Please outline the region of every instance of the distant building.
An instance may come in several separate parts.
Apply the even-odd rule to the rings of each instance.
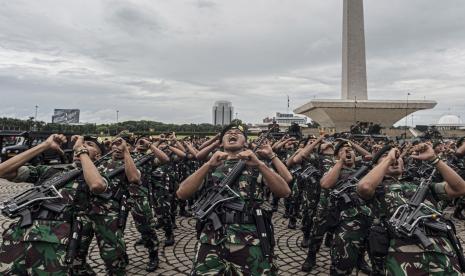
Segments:
[[[301,124],[307,124],[307,118],[302,116],[297,116],[292,113],[281,113],[277,112],[275,117],[271,118],[267,117],[268,118],[263,119],[263,123],[271,123],[274,121],[278,124],[289,124],[295,123],[300,125]]]
[[[52,123],[67,124],[78,124],[79,122],[80,110],[78,109],[56,109],[54,110],[54,114],[52,117]]]
[[[216,101],[212,109],[212,121],[214,125],[226,125],[230,124],[233,119],[234,109],[231,102],[229,101]]]
[[[465,126],[460,117],[455,115],[449,114],[448,114],[441,117],[436,124],[431,124],[438,130],[454,130],[463,129]]]

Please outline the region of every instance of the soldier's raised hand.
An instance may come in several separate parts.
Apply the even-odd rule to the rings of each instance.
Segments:
[[[255,167],[259,166],[261,161],[258,158],[255,154],[255,153],[250,150],[246,150],[241,152],[236,156],[240,159],[246,161],[246,165],[250,167]]]
[[[420,160],[434,160],[436,157],[434,150],[430,144],[424,143],[422,143],[415,146],[414,149],[416,153],[411,155],[413,157],[412,158]]]
[[[396,163],[398,159],[400,156],[400,151],[396,148],[392,148],[389,152],[387,157],[390,161],[391,165],[392,164]]]
[[[52,134],[52,135],[48,137],[44,143],[46,143],[49,148],[54,150],[63,155],[64,153],[61,147],[62,144],[67,142],[67,140],[65,136],[61,134]]]
[[[273,152],[272,148],[268,142],[266,143],[265,143],[257,150],[257,154],[261,156],[262,158],[266,158],[269,159],[273,157]]]
[[[81,147],[84,146],[84,137],[79,135],[73,135],[71,138],[71,142],[74,142],[73,150],[76,150]]]
[[[215,168],[223,164],[224,160],[226,160],[228,156],[228,154],[224,152],[218,151],[216,152],[215,152],[207,163],[211,168]]]

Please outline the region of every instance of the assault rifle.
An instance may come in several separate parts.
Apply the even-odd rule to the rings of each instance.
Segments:
[[[330,192],[330,197],[334,198],[334,199],[338,200],[342,198],[345,204],[349,204],[352,200],[348,194],[350,190],[356,188],[357,184],[360,180],[373,166],[377,164],[378,160],[387,152],[391,150],[391,146],[387,145],[382,148],[373,158],[370,163],[365,163],[352,175],[347,179],[340,180],[334,187],[338,187]]]
[[[426,236],[425,229],[444,235],[449,239],[452,247],[456,253],[462,272],[465,272],[465,259],[462,247],[459,240],[456,235],[454,230],[450,224],[443,218],[442,213],[423,203],[427,195],[437,169],[435,167],[428,178],[423,178],[418,188],[410,200],[405,204],[398,207],[388,222],[397,237],[414,237],[418,239],[425,248],[431,247],[434,243]]]
[[[341,187],[335,189],[330,192],[330,197],[337,199],[338,199],[342,198],[346,204],[351,202],[352,199],[350,198],[348,194],[349,190],[350,190],[356,187],[358,182],[359,182],[361,177],[363,177],[370,168],[372,166],[364,165],[359,169],[347,179],[341,180],[336,184],[336,187],[339,186]]]
[[[423,178],[417,190],[410,200],[405,204],[399,206],[390,219],[389,223],[398,236],[411,237],[413,236],[419,239],[423,246],[427,248],[431,246],[432,242],[427,238],[423,230],[418,226],[427,222],[436,221],[443,217],[440,212],[423,203],[423,202],[427,195],[436,169],[435,168],[428,178]]]
[[[82,173],[82,169],[77,168],[70,171],[62,173],[59,173],[44,181],[41,185],[30,188],[16,195],[12,198],[2,203],[0,207],[2,214],[10,218],[20,217],[20,226],[25,227],[32,224],[32,211],[40,210],[40,208],[57,213],[62,212],[67,205],[58,202],[54,202],[55,199],[59,199],[64,197],[58,191],[68,183],[78,178]],[[102,163],[112,152],[109,152],[93,163],[97,166]]]

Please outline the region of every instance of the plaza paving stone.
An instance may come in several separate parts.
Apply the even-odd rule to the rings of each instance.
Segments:
[[[129,259],[129,263],[127,270],[127,275],[189,275],[192,265],[192,260],[195,253],[196,240],[195,233],[195,220],[191,218],[178,217],[176,221],[178,228],[175,230],[176,240],[175,246],[163,247],[164,235],[162,231],[157,231],[161,246],[159,254],[160,260],[160,266],[155,272],[151,273],[146,272],[145,269],[147,258],[147,252],[143,246],[134,246],[140,236],[130,215],[125,232],[125,237]],[[275,228],[276,248],[276,263],[279,268],[279,275],[328,275],[330,261],[329,254],[329,249],[323,245],[317,256],[317,265],[311,273],[305,273],[299,270],[304,260],[307,252],[299,246],[302,238],[302,232],[299,230],[291,230],[287,229],[287,220],[282,218],[282,205],[279,211],[273,216],[273,220]],[[19,183],[13,183],[0,179],[0,202],[6,199],[30,186],[30,184]],[[88,261],[98,275],[105,275],[104,265],[99,255],[97,246],[94,240],[91,246],[91,252],[88,257]],[[465,224],[463,221],[456,223],[460,238],[464,244],[465,238]],[[2,231],[13,221],[1,215],[0,216],[0,227]]]

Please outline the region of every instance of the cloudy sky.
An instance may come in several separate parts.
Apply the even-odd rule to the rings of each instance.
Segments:
[[[145,119],[178,123],[193,123],[211,122],[211,107],[216,100],[231,100],[239,117],[248,122],[257,122],[277,111],[286,111],[288,94],[292,110],[314,98],[338,98],[340,94],[341,64],[342,0],[241,0],[229,1],[225,0],[69,1],[16,1],[0,0],[0,116],[24,118],[34,115],[34,105],[39,105],[39,120],[50,121],[54,108],[81,108],[81,122],[113,122],[119,109],[120,120]],[[435,110],[417,112],[414,116],[414,124],[434,122],[447,112],[465,117],[465,23],[463,16],[465,1],[459,0],[438,1],[434,0],[364,0],[369,98],[405,99],[407,91],[411,93],[410,99],[429,99],[439,101]]]

